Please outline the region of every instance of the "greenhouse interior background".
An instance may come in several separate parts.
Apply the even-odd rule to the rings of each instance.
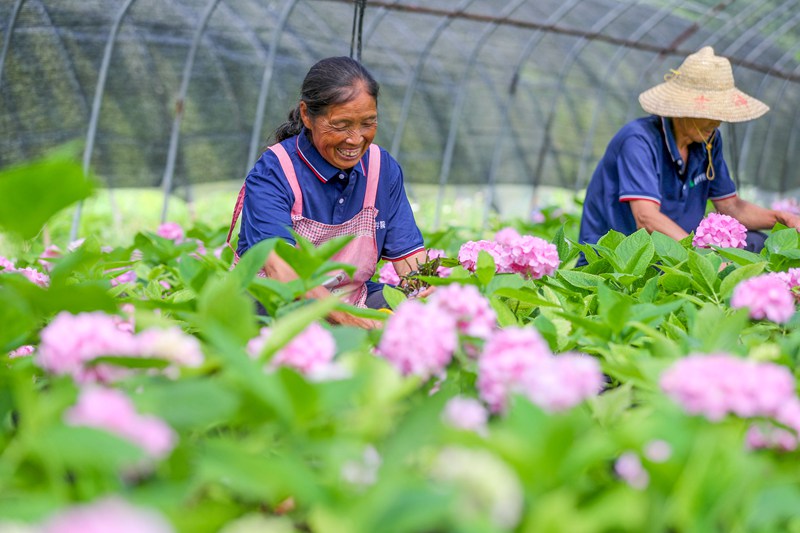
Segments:
[[[800,182],[800,1],[791,0],[325,0],[1,0],[0,11],[0,170],[41,156],[54,147],[72,141],[79,141],[84,169],[94,173],[106,189],[154,188],[164,193],[162,218],[168,218],[169,198],[191,199],[203,184],[224,183],[231,198],[277,126],[297,102],[302,78],[314,61],[333,54],[359,57],[381,84],[377,141],[401,162],[412,203],[430,202],[435,226],[447,224],[463,210],[454,207],[461,198],[471,201],[483,222],[488,216],[525,217],[531,210],[581,194],[609,139],[624,122],[644,114],[637,101],[638,93],[659,82],[689,54],[708,44],[732,62],[737,86],[771,106],[769,114],[752,122],[722,125],[726,156],[734,178],[748,199],[764,202],[796,194]]]

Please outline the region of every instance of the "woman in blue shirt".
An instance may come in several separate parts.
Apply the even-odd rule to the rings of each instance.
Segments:
[[[579,239],[583,243],[594,243],[612,229],[628,235],[643,227],[649,232],[657,231],[680,241],[696,228],[705,215],[707,201],[711,199],[717,212],[734,217],[750,230],[767,229],[778,223],[800,229],[800,218],[790,213],[763,208],[741,199],[737,194],[722,153],[722,139],[718,128],[721,122],[742,122],[760,117],[770,109],[766,105],[735,88],[730,61],[715,55],[712,47],[705,47],[687,58],[664,82],[638,96],[643,109],[653,115],[626,124],[612,139],[594,173],[586,192]]]
[[[295,245],[291,229],[317,245],[336,236],[350,235],[355,238],[333,259],[357,266],[352,278],[341,273],[328,286],[312,289],[306,297],[321,298],[337,291],[347,303],[363,307],[386,307],[379,285],[370,281],[380,258],[392,261],[399,276],[406,275],[426,260],[423,238],[416,224],[404,189],[402,168],[388,152],[372,144],[378,125],[377,100],[380,86],[361,64],[349,57],[334,57],[320,60],[310,69],[303,82],[300,101],[275,133],[276,144],[264,152],[246,178],[237,206],[242,216],[237,256],[244,254],[254,243],[277,236]],[[298,277],[292,268],[273,252],[264,264],[263,275],[286,283]],[[336,311],[329,316],[330,322],[375,328],[379,323]]]

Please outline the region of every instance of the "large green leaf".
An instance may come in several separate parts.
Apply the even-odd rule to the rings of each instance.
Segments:
[[[615,249],[616,260],[620,266],[622,272],[636,276],[641,276],[649,266],[655,253],[655,249],[650,236],[645,229],[641,229],[626,237]]]
[[[85,176],[75,156],[75,145],[63,147],[40,160],[0,171],[0,227],[25,239],[29,239],[37,235],[46,222],[54,215],[71,204],[89,197],[93,189],[93,182]]]
[[[688,252],[683,246],[674,239],[666,235],[659,232],[652,232],[651,237],[656,255],[665,263],[672,266],[676,265],[684,261],[688,258]]]
[[[178,430],[205,430],[209,425],[225,423],[239,406],[239,396],[221,385],[220,381],[205,377],[190,379],[153,383],[141,388],[140,392],[132,397],[139,411],[146,413],[157,413],[174,428]]]
[[[690,251],[689,256],[688,263],[690,271],[693,277],[693,282],[699,291],[709,297],[714,297],[718,278],[717,273],[710,260],[694,251]]]

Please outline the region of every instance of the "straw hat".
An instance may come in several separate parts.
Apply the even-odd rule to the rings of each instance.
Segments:
[[[668,117],[706,118],[726,122],[742,122],[757,118],[768,112],[769,106],[735,88],[731,65],[728,59],[715,55],[712,47],[706,46],[697,52],[688,56],[678,69],[665,77],[666,81],[640,94],[639,101],[643,109],[652,114]]]

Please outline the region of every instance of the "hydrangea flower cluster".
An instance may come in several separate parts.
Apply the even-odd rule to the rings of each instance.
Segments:
[[[40,332],[41,342],[35,357],[36,364],[50,373],[71,375],[78,383],[93,382],[111,382],[130,374],[129,370],[107,364],[90,365],[91,360],[104,356],[147,357],[160,358],[181,366],[199,366],[204,359],[199,342],[193,336],[183,333],[179,328],[146,330],[137,335],[132,332],[128,322],[102,312],[82,313],[75,315],[62,311]]]
[[[183,242],[185,235],[184,231],[181,225],[175,222],[167,222],[160,224],[156,232],[157,235],[166,239],[172,240],[178,243]]]
[[[693,246],[701,248],[710,248],[711,245],[720,247],[733,248],[744,248],[746,242],[747,230],[739,221],[732,217],[720,213],[712,212],[700,222],[697,228],[692,242]]]
[[[543,239],[528,235],[522,236],[515,229],[508,227],[497,232],[494,241],[467,241],[459,250],[458,258],[463,267],[471,271],[475,270],[480,251],[486,251],[494,258],[497,273],[515,273],[520,274],[528,278],[536,279],[554,274],[560,263],[556,247]]]
[[[41,287],[45,287],[49,286],[50,279],[48,275],[30,267],[21,268],[17,268],[12,261],[4,257],[0,256],[0,273],[18,273],[22,275],[32,282]]]
[[[272,369],[282,366],[291,368],[312,379],[322,379],[331,374],[333,361],[336,351],[336,344],[332,334],[320,325],[316,323],[310,323],[301,333],[297,335],[287,344],[275,353],[268,367]],[[253,357],[257,357],[263,349],[265,344],[271,333],[270,328],[264,327],[256,338],[250,340],[247,346],[248,353]]]
[[[688,413],[702,415],[712,421],[717,421],[730,414],[743,418],[760,417],[787,417],[780,412],[788,405],[796,402],[794,378],[789,370],[781,365],[744,359],[723,353],[709,354],[694,354],[677,361],[661,376],[660,385],[663,391]]]
[[[117,496],[111,496],[86,504],[76,505],[61,511],[45,522],[41,529],[36,529],[41,533],[107,533],[111,531],[118,533],[171,533],[175,530],[164,517],[154,510],[135,507]]]
[[[488,338],[496,328],[496,314],[487,300],[474,285],[451,284],[443,287],[438,287],[436,292],[432,294],[429,300],[431,304],[438,307],[441,311],[455,318],[458,332],[463,335],[484,339]]]
[[[648,471],[644,468],[638,455],[634,452],[630,451],[626,451],[615,461],[614,468],[616,474],[633,488],[639,490],[643,490],[649,485],[650,479]]]
[[[786,277],[773,273],[769,273],[747,279],[739,283],[734,289],[730,304],[734,308],[748,308],[750,317],[757,320],[766,319],[778,323],[785,323],[791,318],[795,311],[795,298],[792,291],[786,281]]]
[[[791,214],[800,215],[800,205],[796,199],[791,197],[789,198],[780,199],[775,201],[770,205],[773,210],[783,211],[791,213]]]
[[[152,458],[163,458],[171,452],[177,442],[177,436],[170,426],[158,417],[139,414],[130,400],[122,391],[94,386],[89,386],[81,390],[76,404],[64,413],[65,423],[75,426],[86,426],[101,429],[124,438],[142,448]]]
[[[583,354],[571,353],[555,356],[550,350],[548,345],[536,330],[528,328],[516,328],[510,327],[496,333],[486,344],[478,362],[478,375],[477,386],[481,397],[493,412],[501,412],[505,409],[512,394],[522,394],[546,411],[551,412],[567,409],[596,394],[601,390],[603,380],[602,373],[596,359]]]
[[[489,414],[481,402],[476,399],[460,396],[456,396],[447,401],[442,415],[442,419],[446,424],[456,428],[475,432],[482,435],[486,434]]]
[[[794,300],[800,300],[800,268],[790,268],[787,272],[777,272],[773,274],[783,281],[787,286],[796,299]]]
[[[403,375],[415,375],[424,380],[443,373],[445,368],[450,362],[458,343],[456,319],[434,305],[426,305],[417,300],[405,300],[388,319],[376,351],[381,356],[387,360]]]
[[[399,285],[401,281],[394,267],[393,263],[387,262],[379,269],[379,276],[378,281],[381,283],[387,284],[395,286]]]

